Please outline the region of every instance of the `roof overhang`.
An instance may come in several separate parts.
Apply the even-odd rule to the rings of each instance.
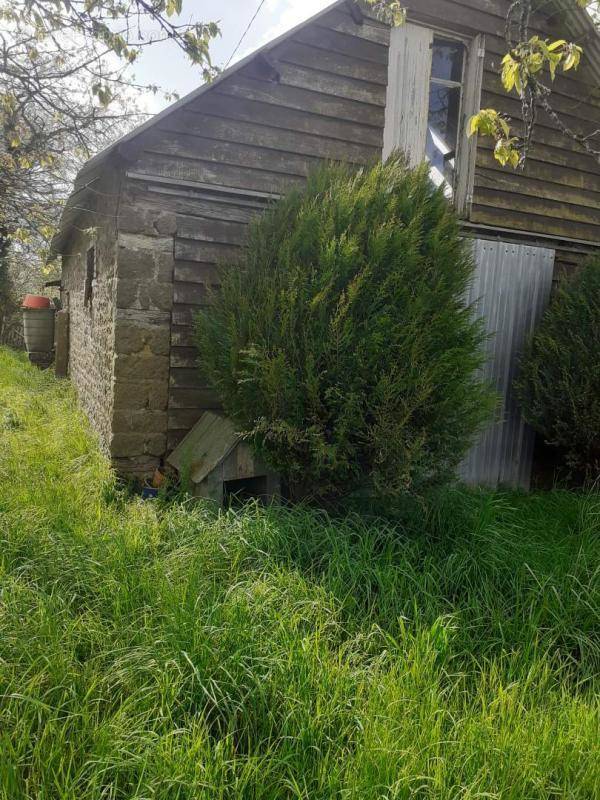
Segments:
[[[99,176],[90,177],[89,181],[80,186],[75,188],[69,197],[62,212],[60,227],[51,242],[49,260],[53,260],[59,255],[65,254],[67,246],[74,230],[82,225],[85,219],[96,211],[97,197],[95,186],[100,180]]]

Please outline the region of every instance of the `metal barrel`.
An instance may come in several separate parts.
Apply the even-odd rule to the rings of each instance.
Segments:
[[[23,313],[24,327],[24,335],[27,352],[51,352],[54,346],[54,337],[55,309],[51,308],[40,308],[36,309],[25,309]]]

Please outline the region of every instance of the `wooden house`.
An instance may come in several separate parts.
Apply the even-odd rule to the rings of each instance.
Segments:
[[[145,476],[172,452],[205,412],[218,409],[218,399],[197,369],[192,325],[195,312],[208,302],[210,288],[219,286],[219,263],[236,256],[244,244],[248,221],[291,187],[302,186],[309,171],[324,160],[340,160],[359,166],[384,156],[396,146],[404,149],[413,163],[429,158],[432,180],[445,183],[448,198],[461,214],[465,235],[473,238],[478,272],[471,292],[495,337],[489,343],[489,373],[504,397],[502,413],[462,465],[462,476],[474,482],[528,485],[533,439],[521,420],[510,390],[517,351],[538,319],[557,271],[569,269],[600,246],[600,165],[571,140],[560,134],[551,118],[541,113],[525,171],[503,169],[494,158],[489,140],[466,137],[466,120],[481,107],[493,107],[518,120],[521,104],[502,89],[499,75],[508,0],[407,0],[407,24],[393,29],[373,17],[359,3],[341,0],[181,99],[92,159],[80,171],[53,248],[62,258],[62,298],[70,314],[69,371],[84,407],[118,469]],[[589,17],[573,1],[553,0],[532,18],[532,29],[544,37],[567,36],[585,47],[580,70],[559,75],[553,87],[553,102],[573,129],[586,135],[600,127],[600,42]]]

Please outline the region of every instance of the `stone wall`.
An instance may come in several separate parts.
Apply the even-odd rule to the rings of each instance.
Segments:
[[[62,299],[70,314],[69,374],[76,388],[81,406],[98,434],[104,451],[110,455],[112,434],[113,396],[113,371],[116,265],[116,214],[119,197],[119,173],[107,169],[95,187],[96,214],[84,215],[77,220],[62,257]],[[86,307],[84,303],[87,251],[91,246],[95,246],[96,278],[93,283],[91,303]]]
[[[153,471],[167,453],[167,417],[172,300],[173,296],[173,235],[175,231],[175,216],[155,206],[147,207],[137,199],[133,202],[125,187],[122,194],[118,220],[117,246],[118,262],[115,298],[114,412],[112,424],[111,454],[118,471],[144,477]]]

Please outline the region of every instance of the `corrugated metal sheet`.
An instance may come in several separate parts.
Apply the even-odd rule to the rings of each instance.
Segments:
[[[555,250],[525,245],[480,239],[474,242],[475,276],[469,291],[468,301],[485,320],[486,331],[491,335],[486,344],[487,361],[483,374],[493,384],[501,399],[496,419],[482,434],[463,462],[459,470],[460,477],[468,483],[494,486],[501,485],[528,488],[530,483],[534,438],[533,433],[521,416],[513,389],[520,353],[526,340],[536,326],[548,301],[552,283]]]

